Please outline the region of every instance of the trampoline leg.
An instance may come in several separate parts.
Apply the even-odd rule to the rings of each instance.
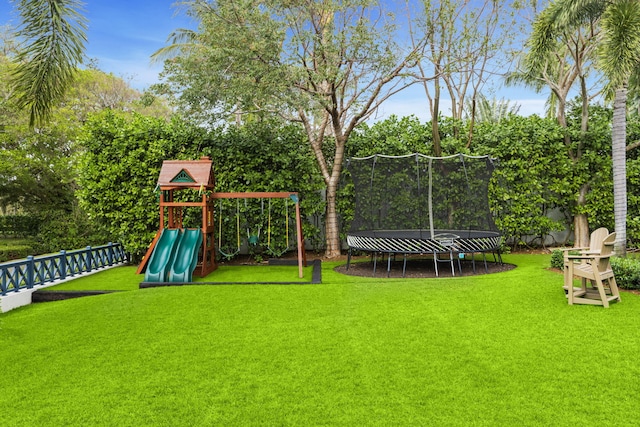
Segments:
[[[459,274],[462,275],[461,264],[460,258],[458,255],[457,259]]]
[[[388,258],[387,273],[387,277],[390,277],[391,258],[391,254],[388,254]],[[395,253],[394,256],[395,258]]]
[[[475,257],[475,253],[472,253],[471,255],[473,271],[474,275],[476,272]]]
[[[373,276],[375,277],[377,265],[377,253],[374,253],[373,256]]]
[[[483,259],[485,268],[485,272],[488,273],[488,267],[486,257],[486,255],[483,251]]]
[[[453,251],[450,251],[450,261],[452,272],[452,277],[455,276],[455,271],[453,255]]]
[[[439,277],[438,269],[438,265],[437,254],[434,250],[433,255],[434,262],[435,270],[436,277]]]
[[[349,248],[348,252],[348,256],[346,268],[347,272],[349,270],[351,257],[351,248]]]
[[[407,259],[407,255],[405,252],[403,262],[403,267],[402,276],[403,278],[405,277],[406,267]]]

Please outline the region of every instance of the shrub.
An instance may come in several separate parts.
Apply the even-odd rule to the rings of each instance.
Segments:
[[[611,263],[618,287],[625,289],[640,289],[640,260],[633,257],[624,257],[626,258],[611,257]]]
[[[7,236],[31,236],[36,235],[38,231],[39,221],[34,217],[26,215],[9,215],[5,216],[0,216],[0,235]]]
[[[564,254],[562,250],[556,250],[553,250],[551,257],[551,267],[561,269],[565,268],[564,267]]]
[[[74,206],[71,212],[45,212],[40,216],[41,222],[39,233],[34,240],[34,255],[57,252],[64,250],[70,250],[106,244],[109,240],[108,236],[104,233],[98,232],[92,221],[89,218],[82,210]]]
[[[33,253],[32,247],[28,245],[16,245],[14,246],[0,246],[0,262],[4,262],[19,259],[25,258]]]

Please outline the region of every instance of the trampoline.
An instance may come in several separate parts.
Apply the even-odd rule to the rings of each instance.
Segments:
[[[448,263],[454,276],[456,264],[459,274],[463,274],[460,259],[470,255],[475,273],[475,255],[480,254],[487,271],[487,253],[494,254],[494,261],[502,263],[500,254],[501,236],[494,224],[488,205],[488,187],[493,168],[493,159],[487,156],[474,156],[458,155],[438,158],[415,154],[405,156],[392,156],[378,155],[362,158],[352,158],[348,160],[347,169],[354,186],[355,212],[347,238],[348,250],[347,270],[351,262],[352,251],[371,252],[375,274],[378,253],[387,257],[387,276],[390,272],[392,257],[403,255],[403,278],[405,273],[408,255],[428,255],[432,257],[437,277],[439,263]]]

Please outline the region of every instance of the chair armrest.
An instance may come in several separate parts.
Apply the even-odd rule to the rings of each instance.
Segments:
[[[582,259],[586,260],[590,260],[603,259],[610,258],[613,256],[611,255],[588,255],[590,256],[582,255],[568,255],[567,254],[566,259],[578,260],[582,260]]]
[[[584,253],[590,248],[587,247],[581,247],[577,248],[565,248],[557,249],[561,251],[562,251],[565,256],[570,252],[575,252],[583,254]]]
[[[580,250],[581,254],[587,255],[591,254],[595,255],[599,255],[600,254],[600,250]]]

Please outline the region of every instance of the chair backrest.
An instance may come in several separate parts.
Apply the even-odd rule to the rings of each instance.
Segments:
[[[613,252],[613,248],[616,236],[615,231],[609,234],[602,240],[599,254],[602,258],[599,259],[597,264],[599,272],[603,272],[611,269],[610,262],[610,257]]]
[[[607,228],[602,227],[593,231],[590,236],[590,243],[588,253],[599,253],[603,240],[610,234]]]

